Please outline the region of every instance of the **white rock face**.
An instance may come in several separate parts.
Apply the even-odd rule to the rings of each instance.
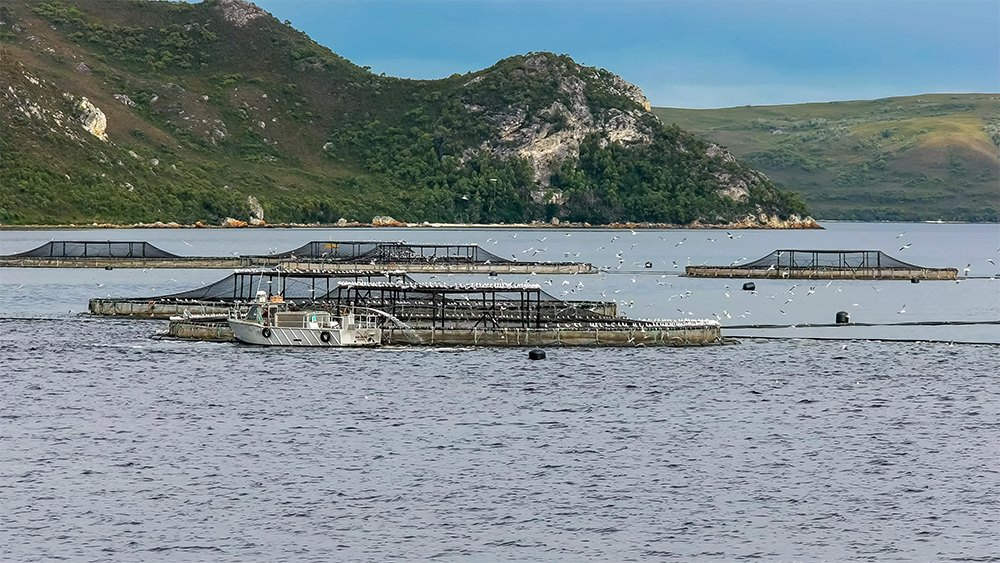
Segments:
[[[711,174],[719,181],[720,188],[717,193],[721,196],[740,202],[746,202],[749,197],[749,188],[759,184],[767,178],[764,174],[756,171],[749,171],[747,177],[736,176],[728,173],[718,172]],[[721,159],[723,163],[735,163],[737,158],[728,151],[712,143],[705,152],[707,157]]]
[[[238,27],[246,26],[250,21],[269,14],[267,12],[254,4],[245,0],[221,0],[218,5],[222,11],[223,17],[226,21],[232,23]]]
[[[250,224],[256,225],[264,223],[264,212],[262,207],[257,199],[252,195],[248,197],[248,204],[251,211]]]
[[[81,122],[84,128],[90,133],[103,141],[108,142],[109,140],[106,133],[107,119],[105,115],[99,108],[95,106],[84,96],[77,106],[81,113]]]
[[[550,73],[558,82],[558,93],[569,101],[569,106],[557,101],[550,106],[530,115],[522,108],[515,107],[503,112],[486,112],[486,116],[497,128],[500,134],[499,146],[486,148],[503,158],[518,156],[529,160],[534,171],[534,179],[540,188],[548,187],[551,175],[567,160],[579,159],[581,143],[591,134],[599,134],[602,138],[602,146],[612,143],[631,144],[646,144],[652,141],[652,133],[641,123],[650,106],[641,89],[610,73],[602,76],[594,69],[592,75],[583,74],[581,78],[543,53],[528,59],[525,64],[528,73]],[[644,109],[627,110],[609,109],[595,115],[591,112],[585,92],[588,80],[600,80],[609,93],[626,97]],[[472,104],[466,104],[467,111],[478,113],[484,112],[485,108]],[[542,190],[535,194],[535,199],[540,202],[546,192]],[[474,79],[466,85],[475,84],[478,80]]]

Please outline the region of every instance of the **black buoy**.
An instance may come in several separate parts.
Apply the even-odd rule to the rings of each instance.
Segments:
[[[850,324],[850,317],[848,312],[844,311],[839,311],[836,315],[836,324]]]
[[[755,283],[753,282],[747,282],[743,284],[742,289],[748,291],[755,291]]]
[[[645,264],[645,268],[652,268],[653,266],[652,262],[651,261],[647,261]]]
[[[917,277],[912,277],[910,281],[912,282],[910,283],[919,283],[920,281],[921,280]]]
[[[113,270],[113,267],[110,265],[104,267],[105,270]]]
[[[497,272],[493,271],[491,271],[490,273],[489,271],[489,276],[492,277],[496,277],[498,275]]]
[[[545,359],[546,355],[545,351],[538,349],[530,350],[528,356],[530,360],[538,360]]]

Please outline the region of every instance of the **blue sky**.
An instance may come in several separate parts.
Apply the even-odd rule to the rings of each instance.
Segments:
[[[931,93],[1000,92],[1000,0],[955,1],[737,1],[504,1],[460,0],[435,1],[259,0],[258,5],[355,63],[392,76],[428,79],[487,68],[502,58],[537,50],[569,54],[579,63],[605,68],[641,87],[653,106],[707,108],[866,99]]]

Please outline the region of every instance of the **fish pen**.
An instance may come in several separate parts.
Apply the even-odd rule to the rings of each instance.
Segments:
[[[276,269],[238,269],[225,278],[199,288],[171,294],[148,297],[116,298],[96,298],[89,301],[89,312],[94,315],[157,318],[167,318],[177,315],[226,315],[235,302],[246,302],[255,299],[258,291],[265,291],[267,295],[279,296],[286,300],[304,303],[328,300],[337,289],[340,280],[369,281],[380,279],[392,282],[413,282],[402,270],[379,274],[363,271],[319,272]]]
[[[596,271],[591,264],[572,262],[524,262],[500,257],[474,244],[412,244],[399,241],[390,242],[368,241],[313,241],[290,251],[264,255],[239,255],[219,257],[203,256],[182,256],[165,251],[144,241],[51,241],[37,248],[10,255],[0,256],[0,267],[113,268],[133,269],[142,268],[221,269],[275,267],[282,266],[290,270],[351,273],[361,271],[377,274],[397,270],[424,273],[462,273],[561,274],[592,273]]]
[[[250,256],[242,257],[248,264],[283,263],[298,269],[328,270],[363,267],[367,269],[400,268],[413,273],[527,273],[531,272],[560,274],[591,273],[595,271],[590,264],[571,262],[524,262],[504,258],[488,251],[476,244],[414,244],[401,241],[391,242],[363,241],[312,241],[294,250],[263,256]]]
[[[383,336],[387,343],[508,346],[517,345],[682,345],[721,343],[721,328],[718,322],[705,320],[648,321],[619,317],[615,302],[563,301],[544,292],[538,284],[501,283],[443,284],[423,283],[349,282],[340,283],[335,296],[331,293],[330,306],[335,308],[360,307],[384,313]]]
[[[907,263],[892,257],[879,250],[777,250],[762,258],[742,265],[716,266],[686,266],[685,275],[692,277],[806,279],[844,279],[955,280],[959,271],[955,268],[928,268]]]

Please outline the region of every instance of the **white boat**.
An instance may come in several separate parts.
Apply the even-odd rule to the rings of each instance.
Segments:
[[[367,310],[345,307],[339,316],[326,311],[300,310],[290,310],[287,304],[278,297],[268,299],[264,291],[260,291],[257,300],[248,306],[236,307],[231,311],[228,321],[235,337],[238,341],[250,344],[277,346],[350,347],[372,347],[381,345],[382,333],[378,325],[379,316]]]

